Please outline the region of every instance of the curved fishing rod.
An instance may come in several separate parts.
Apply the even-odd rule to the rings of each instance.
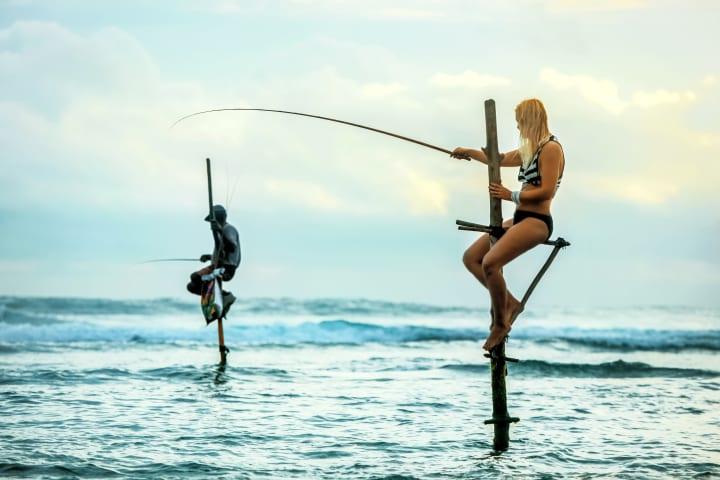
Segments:
[[[191,117],[214,112],[233,111],[251,111],[281,113],[319,119],[347,125],[367,130],[386,135],[442,152],[451,155],[453,151],[408,137],[383,130],[368,126],[338,119],[317,115],[298,112],[271,109],[251,108],[222,108],[197,112],[184,116],[174,122],[170,128],[172,128],[182,121]],[[470,160],[469,156],[462,156],[463,159]]]

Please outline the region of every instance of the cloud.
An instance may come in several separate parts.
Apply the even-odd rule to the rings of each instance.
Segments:
[[[421,172],[416,169],[412,169],[400,168],[402,182],[398,182],[402,189],[403,194],[410,208],[411,213],[415,215],[437,215],[446,214],[448,210],[448,202],[449,194],[443,183],[432,176]]]
[[[565,91],[574,91],[591,104],[600,107],[610,113],[616,115],[623,113],[629,107],[650,108],[665,105],[676,105],[692,103],[697,99],[696,93],[689,89],[678,91],[659,89],[652,91],[639,90],[634,92],[629,100],[621,98],[618,84],[611,80],[597,78],[589,75],[579,74],[568,74],[562,73],[552,68],[543,68],[540,73],[540,80],[558,90]]]
[[[430,78],[429,83],[433,86],[441,88],[457,88],[480,89],[490,87],[510,85],[511,81],[509,78],[488,74],[484,74],[469,70],[466,70],[459,74],[455,74],[437,73]]]
[[[632,97],[631,103],[640,107],[647,108],[654,107],[659,105],[670,104],[689,103],[695,101],[697,96],[692,90],[678,91],[670,91],[662,89],[659,89],[651,92],[643,91],[636,91]]]
[[[436,10],[409,8],[400,8],[397,7],[393,8],[384,8],[378,9],[374,15],[381,18],[400,20],[417,20],[440,19],[444,18],[447,16],[445,12]]]
[[[545,0],[545,6],[547,10],[555,12],[591,12],[614,11],[632,10],[650,7],[648,0]]]
[[[702,80],[702,84],[707,87],[715,86],[718,82],[718,77],[719,76],[710,74],[711,75],[706,75]]]
[[[374,99],[394,96],[407,90],[405,85],[396,82],[394,83],[371,83],[360,86],[360,91],[363,96]]]
[[[433,1],[427,2],[418,2],[417,0],[396,2],[390,8],[385,2],[378,0],[345,0],[341,1],[333,0],[291,0],[284,2],[269,3],[261,1],[243,0],[216,0],[189,6],[188,8],[208,11],[218,14],[246,14],[253,13],[276,14],[279,5],[286,14],[297,15],[307,14],[322,15],[362,16],[366,18],[385,20],[412,21],[419,20],[439,20],[447,17],[447,10]]]
[[[133,37],[116,28],[107,28],[81,35],[51,22],[18,22],[0,31],[0,129],[6,154],[3,164],[17,166],[0,170],[0,198],[5,205],[21,204],[70,208],[121,209],[134,205],[144,208],[166,208],[186,204],[187,199],[178,193],[191,178],[179,157],[180,144],[170,145],[169,120],[178,115],[184,104],[207,103],[201,99],[209,97],[200,88],[164,80],[149,55]],[[174,182],[166,181],[170,173]]]
[[[566,91],[574,91],[590,103],[600,107],[614,114],[619,114],[627,107],[627,103],[620,98],[618,86],[614,82],[602,79],[598,79],[588,75],[584,75],[580,74],[572,75],[565,74],[551,68],[543,68],[540,73],[540,80],[559,90]]]
[[[635,176],[631,174],[616,175],[602,174],[588,174],[578,173],[573,175],[573,180],[579,184],[583,185],[583,194],[608,199],[619,200],[641,205],[650,206],[662,205],[676,198],[680,191],[679,186],[673,182],[672,177],[665,178],[645,176]]]
[[[336,196],[320,185],[304,181],[284,179],[270,179],[265,182],[265,187],[270,194],[280,198],[294,206],[300,205],[314,209],[334,211],[347,209],[347,205]]]

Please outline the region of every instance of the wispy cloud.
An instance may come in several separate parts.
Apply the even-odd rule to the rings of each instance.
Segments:
[[[545,6],[547,10],[557,12],[591,12],[614,11],[632,10],[637,9],[646,8],[650,6],[648,0],[545,0]]]
[[[574,180],[585,187],[584,193],[607,199],[618,200],[640,205],[653,206],[661,205],[671,201],[676,198],[680,191],[679,185],[675,184],[671,176],[664,178],[654,178],[647,176],[636,176],[625,173],[617,175],[597,174],[579,174],[573,175]]]
[[[619,114],[626,108],[627,103],[620,98],[619,89],[616,83],[609,80],[596,78],[589,75],[577,74],[564,74],[552,68],[543,68],[540,73],[540,80],[553,87],[559,90],[570,91],[574,91],[591,104],[602,108],[613,114]]]
[[[458,74],[437,73],[430,78],[429,82],[432,86],[442,88],[456,88],[479,89],[497,86],[505,86],[511,83],[510,78],[494,75],[476,72],[471,70],[466,70]]]
[[[551,68],[543,68],[540,73],[540,80],[553,88],[564,91],[575,92],[591,104],[599,107],[613,114],[621,114],[629,107],[651,108],[664,105],[683,104],[694,102],[697,98],[696,92],[688,89],[677,91],[658,89],[651,91],[637,90],[627,99],[621,97],[618,83],[612,80],[581,74],[566,74]]]
[[[426,9],[393,7],[395,8],[384,8],[378,9],[374,15],[381,18],[400,20],[417,20],[440,19],[446,18],[447,14],[443,11]]]
[[[443,183],[437,179],[416,169],[402,169],[401,173],[403,182],[402,184],[403,193],[410,208],[411,213],[415,215],[434,215],[447,213],[448,209],[448,205],[449,193]]]
[[[717,84],[719,79],[717,75],[713,75],[711,74],[705,76],[702,81],[703,85],[707,87],[713,86]]]
[[[327,210],[340,210],[343,206],[343,202],[336,196],[323,187],[313,183],[296,180],[282,179],[270,179],[265,182],[265,187],[270,194],[281,198],[290,204],[295,206],[300,205],[314,209]]]
[[[672,91],[661,89],[651,91],[637,91],[633,93],[631,103],[640,107],[648,108],[666,104],[672,104],[689,103],[695,101],[697,96],[692,90],[676,91]]]
[[[407,86],[396,82],[391,83],[371,83],[363,85],[360,88],[361,94],[369,98],[383,98],[396,95],[407,90]]]

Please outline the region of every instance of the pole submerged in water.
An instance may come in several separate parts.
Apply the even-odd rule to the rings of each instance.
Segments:
[[[220,353],[220,365],[226,365],[227,354],[228,350],[224,343],[224,335],[222,321],[222,317],[217,319],[218,331],[218,345]],[[211,169],[211,163],[209,158],[206,158],[206,164],[208,187],[209,209],[209,214],[211,221],[211,229],[212,227],[212,223],[215,222],[213,203]],[[216,246],[218,241],[215,231],[213,230],[213,236]]]
[[[516,417],[510,417],[508,411],[505,378],[507,374],[506,362],[514,360],[505,358],[505,342],[503,341],[485,356],[490,358],[491,366],[492,401],[493,402],[492,419],[484,421],[484,424],[494,424],[494,433],[493,446],[495,451],[506,451],[509,446],[509,424],[520,420]],[[496,115],[494,99],[485,100],[486,140],[486,151],[488,160],[489,183],[501,183],[499,150],[498,149]],[[502,227],[502,220],[501,199],[490,196],[490,227]],[[491,233],[490,237],[491,245],[498,239]]]

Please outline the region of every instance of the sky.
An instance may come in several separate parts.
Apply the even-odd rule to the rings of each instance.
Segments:
[[[233,112],[198,116],[169,128],[180,116],[209,108],[248,107],[295,110],[371,125],[447,148],[483,146],[485,138],[484,99],[495,99],[501,152],[514,148],[518,141],[513,109],[524,98],[539,97],[547,107],[551,131],[562,141],[567,169],[552,208],[556,233],[573,243],[559,256],[531,300],[533,305],[615,307],[653,305],[720,306],[720,202],[715,181],[720,177],[720,65],[718,58],[720,4],[713,1],[590,0],[444,1],[312,0],[274,1],[236,0],[178,1],[0,0],[0,295],[72,296],[124,298],[183,297],[187,274],[200,263],[139,263],[152,258],[196,257],[211,250],[212,239],[203,217],[208,209],[204,158],[212,158],[215,200],[228,206],[229,220],[240,232],[244,261],[231,287],[239,296],[360,297],[441,304],[488,305],[488,296],[462,266],[462,253],[477,235],[455,230],[455,218],[488,223],[487,167],[451,159],[442,153],[366,131],[317,120],[263,113]],[[505,267],[510,290],[520,296],[550,251],[542,245]],[[502,169],[503,184],[518,188],[516,169]],[[512,204],[504,202],[504,217],[512,216]]]

